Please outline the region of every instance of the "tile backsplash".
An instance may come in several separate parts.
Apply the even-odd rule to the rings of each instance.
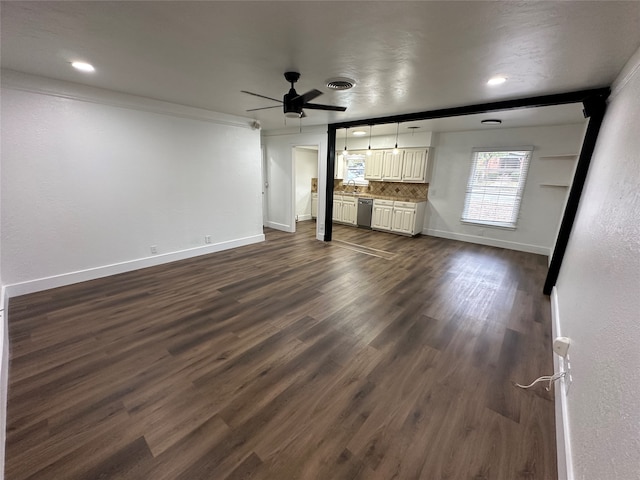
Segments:
[[[427,199],[429,185],[420,183],[379,182],[375,181],[370,181],[366,192],[374,196],[378,195],[382,196],[404,198],[411,198],[425,200]]]
[[[370,181],[368,186],[359,186],[357,190],[368,195],[393,198],[404,199],[427,200],[429,184],[415,183],[385,182]],[[345,187],[341,179],[334,179],[334,191],[339,192],[344,191]],[[318,192],[318,178],[311,178],[311,192]],[[352,191],[353,186],[349,186],[347,191]]]

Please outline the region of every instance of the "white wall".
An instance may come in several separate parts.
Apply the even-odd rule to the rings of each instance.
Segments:
[[[2,108],[1,223],[3,238],[1,256],[3,280],[15,294],[53,286],[63,277],[63,283],[85,278],[79,271],[99,276],[102,267],[137,261],[151,257],[150,246],[155,244],[160,255],[156,263],[172,259],[175,252],[186,252],[190,255],[262,240],[261,161],[259,131],[249,128],[250,120],[156,102],[80,86],[75,93],[73,85],[3,72]],[[205,235],[211,235],[212,245],[205,245]]]
[[[595,150],[576,219],[556,287],[558,308],[556,321],[561,334],[572,339],[570,353],[573,382],[567,396],[569,447],[573,460],[571,464],[576,479],[597,480],[604,479],[631,480],[640,478],[640,134],[640,50],[638,50],[614,85],[613,92]]]
[[[394,133],[393,135],[384,135],[372,136],[370,140],[368,136],[359,137],[349,136],[347,140],[347,146],[348,150],[367,150],[370,143],[372,149],[390,149],[394,148],[396,141],[396,137]],[[404,148],[430,146],[432,145],[433,133],[429,131],[420,131],[413,133],[403,133],[398,136],[397,141],[399,148]],[[343,151],[345,146],[345,137],[336,138],[336,153]],[[345,129],[339,131],[336,133],[343,133]]]
[[[298,221],[311,220],[311,179],[317,177],[318,173],[318,151],[304,148],[295,148],[295,178],[296,216]]]
[[[3,478],[8,368],[8,340],[6,303],[9,296],[21,294],[265,240],[262,230],[260,132],[251,128],[251,120],[3,70],[2,84],[0,192],[2,297],[0,302],[0,479]],[[158,255],[151,257],[149,245],[157,245]],[[211,235],[211,244],[205,244],[204,235]]]
[[[519,128],[507,128],[472,131],[439,133],[434,136],[435,156],[428,195],[429,199],[424,233],[432,235],[548,255],[554,244],[568,188],[540,187],[540,183],[571,181],[576,160],[542,160],[543,156],[579,153],[585,129],[585,124]],[[472,147],[506,147],[510,146],[535,146],[523,197],[517,229],[510,230],[464,224],[460,222],[471,163]]]
[[[300,145],[309,146],[318,146],[318,212],[316,237],[321,241],[324,236],[324,225],[326,177],[327,139],[327,126],[322,126],[304,128],[303,133],[275,132],[264,132],[262,140],[266,155],[267,182],[269,185],[266,191],[268,208],[266,225],[272,228],[290,232],[295,232],[294,184],[293,177],[293,148]]]

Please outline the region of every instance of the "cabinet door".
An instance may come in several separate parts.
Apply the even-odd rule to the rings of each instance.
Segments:
[[[377,150],[372,152],[371,156],[367,156],[365,162],[365,179],[370,180],[382,180],[382,168],[384,153],[385,152],[381,150]]]
[[[336,222],[341,222],[342,220],[342,212],[343,204],[342,200],[336,199],[336,197],[334,197],[333,208],[332,220]]]
[[[392,224],[391,226],[393,208],[388,206],[376,206],[375,203],[373,208],[372,223],[372,228],[383,230],[391,230]]]
[[[383,180],[394,181],[402,181],[402,169],[403,157],[404,151],[399,151],[396,155],[391,151],[386,151],[384,156],[383,165],[383,169],[382,176]]]
[[[396,232],[412,235],[414,234],[415,224],[415,220],[416,210],[408,208],[395,208],[393,214],[393,226],[392,230]]]
[[[418,182],[426,183],[427,159],[427,155],[428,151],[420,149],[420,150],[405,150],[402,178],[403,181]]]
[[[357,204],[354,202],[343,202],[342,209],[342,221],[348,224],[355,225],[357,218]]]
[[[344,177],[344,166],[345,160],[343,155],[342,154],[338,154],[335,161],[335,165],[334,178],[337,179],[343,179]]]

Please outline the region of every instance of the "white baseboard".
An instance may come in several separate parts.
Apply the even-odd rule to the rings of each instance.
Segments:
[[[312,219],[312,218],[311,214],[299,214],[297,220],[300,221],[307,221]]]
[[[291,233],[295,233],[295,226],[293,227],[290,225],[283,224],[275,222],[267,221],[269,222],[265,222],[265,226],[271,228]]]
[[[558,473],[558,480],[574,480],[572,461],[568,415],[568,408],[565,379],[561,378],[554,386],[555,404],[556,441]],[[560,319],[558,303],[558,295],[556,287],[553,287],[551,295],[552,335],[552,339],[561,336]],[[563,359],[554,353],[554,374],[564,370]]]
[[[77,283],[92,280],[126,272],[159,265],[185,259],[261,242],[265,240],[264,234],[251,236],[197,247],[118,263],[34,280],[6,286],[6,297],[12,297],[27,294]]]
[[[471,243],[497,247],[530,253],[539,254],[548,256],[550,251],[549,247],[520,243],[474,235],[465,234],[447,231],[432,229],[424,229],[422,232],[423,235],[428,235]]]

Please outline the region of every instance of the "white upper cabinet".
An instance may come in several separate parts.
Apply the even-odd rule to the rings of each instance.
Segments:
[[[344,177],[344,168],[345,160],[343,154],[338,154],[336,157],[335,163],[335,167],[334,178],[337,179],[343,179]]]
[[[385,150],[373,150],[371,155],[366,155],[365,166],[365,176],[364,174],[366,180],[382,180],[382,171],[384,154]]]
[[[385,152],[383,162],[383,170],[382,179],[385,181],[401,181],[402,177],[404,150],[399,150],[394,154],[392,150],[389,150]]]
[[[427,178],[429,155],[429,148],[408,148],[406,149],[399,149],[398,153],[394,155],[393,150],[374,150],[371,155],[366,157],[365,164],[365,179],[370,180],[398,182],[421,183],[427,183]]]
[[[409,182],[426,183],[427,179],[428,155],[428,149],[405,149],[404,156],[402,174],[402,181]]]

